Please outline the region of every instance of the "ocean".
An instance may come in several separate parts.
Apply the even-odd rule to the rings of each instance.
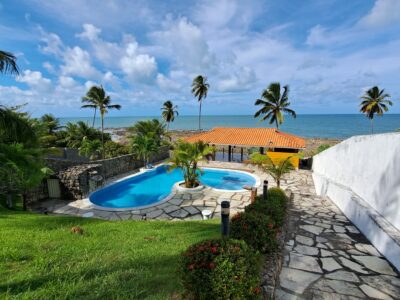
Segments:
[[[370,120],[361,114],[343,114],[339,115],[298,115],[296,119],[286,116],[284,124],[280,128],[282,131],[295,134],[302,137],[345,138],[356,135],[370,134],[371,130],[370,124]],[[218,115],[212,116],[202,116],[202,129],[211,129],[215,127],[275,127],[267,122],[261,122],[249,115]],[[400,129],[400,114],[387,114],[382,117],[375,117],[374,122],[374,133],[394,132],[396,129]],[[146,120],[154,118],[160,119],[159,116],[150,117],[130,116],[119,117],[107,116],[105,119],[105,128],[118,128],[131,126],[136,122],[140,120]],[[194,130],[198,129],[198,116],[178,116],[170,126],[170,130]],[[68,122],[84,121],[91,125],[93,118],[89,117],[77,117],[75,118],[60,118],[61,125],[65,125]],[[95,126],[100,128],[100,119],[97,117]]]

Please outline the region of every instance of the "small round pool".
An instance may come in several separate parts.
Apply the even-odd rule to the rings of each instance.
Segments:
[[[141,208],[155,204],[162,201],[170,194],[175,183],[183,181],[183,175],[181,169],[175,169],[171,172],[168,172],[168,166],[162,165],[152,170],[129,177],[92,193],[88,199],[94,204],[101,207],[114,209]],[[245,172],[221,169],[201,168],[204,172],[200,178],[202,184],[216,189],[223,190],[236,191],[243,190],[244,185],[254,186],[257,181],[255,177]]]

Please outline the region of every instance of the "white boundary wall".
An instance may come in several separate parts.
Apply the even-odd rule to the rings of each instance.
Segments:
[[[400,271],[400,133],[389,133],[376,135],[356,136],[348,139],[338,144],[313,157],[313,178],[317,194],[328,196],[343,212],[364,234],[374,245]]]

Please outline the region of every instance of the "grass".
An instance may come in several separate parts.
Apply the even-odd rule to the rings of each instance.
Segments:
[[[177,271],[181,252],[191,244],[202,240],[219,236],[219,222],[215,220],[205,221],[171,222],[165,221],[124,221],[116,222],[70,217],[46,216],[17,211],[6,210],[0,207],[0,298],[38,299],[158,299],[177,298],[182,290]],[[85,231],[83,235],[71,233],[71,226],[80,226]]]

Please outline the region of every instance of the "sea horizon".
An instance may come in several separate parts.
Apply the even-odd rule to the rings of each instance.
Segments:
[[[298,114],[296,119],[289,116],[285,116],[285,122],[280,126],[280,130],[290,133],[305,137],[336,138],[341,139],[357,135],[371,134],[371,125],[370,120],[361,114]],[[268,121],[261,122],[250,115],[202,115],[201,120],[203,130],[209,130],[215,127],[275,127],[273,123],[270,125]],[[124,128],[132,126],[135,123],[142,120],[157,119],[161,120],[161,116],[105,116],[105,128],[109,129]],[[381,117],[376,116],[374,119],[374,133],[380,133],[393,132],[400,128],[400,114],[392,114],[388,113]],[[175,121],[170,123],[170,130],[198,130],[198,115],[181,115],[175,118]],[[61,125],[71,122],[83,121],[91,126],[94,117],[59,117]],[[98,116],[95,122],[95,127],[99,128],[101,123]]]

